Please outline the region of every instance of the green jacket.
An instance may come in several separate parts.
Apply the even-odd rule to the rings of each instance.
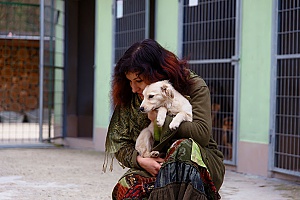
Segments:
[[[211,108],[210,93],[208,88],[203,79],[196,75],[191,75],[194,83],[191,87],[189,96],[187,97],[192,105],[193,115],[193,122],[182,122],[178,129],[172,132],[168,127],[173,117],[167,116],[164,126],[163,126],[159,143],[155,145],[154,150],[162,151],[165,152],[172,142],[177,139],[186,138],[191,138],[200,146],[202,157],[218,190],[221,186],[223,182],[225,172],[225,168],[223,162],[223,154],[217,149],[217,145],[212,136]],[[108,130],[106,141],[106,152],[109,153],[114,154],[119,162],[125,167],[141,169],[136,160],[138,154],[135,148],[135,142],[139,134],[143,128],[147,127],[150,122],[146,114],[141,113],[139,109],[141,101],[136,94],[133,94],[131,105],[125,107],[117,106],[114,111]]]

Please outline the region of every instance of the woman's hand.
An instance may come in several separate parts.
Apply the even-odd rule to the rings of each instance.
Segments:
[[[163,158],[146,158],[139,156],[137,156],[137,161],[139,165],[152,175],[155,176],[157,176],[158,173],[164,160]]]
[[[154,121],[157,117],[157,110],[153,110],[149,112],[148,113],[148,118],[152,121]]]

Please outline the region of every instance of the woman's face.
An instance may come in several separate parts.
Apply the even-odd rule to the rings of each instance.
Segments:
[[[133,94],[134,93],[137,93],[142,99],[143,97],[142,93],[144,89],[148,84],[143,80],[141,76],[138,76],[138,74],[133,72],[129,72],[126,74],[126,78],[130,81],[130,85],[132,89]]]

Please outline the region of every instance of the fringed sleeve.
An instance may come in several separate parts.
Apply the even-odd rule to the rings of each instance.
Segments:
[[[135,142],[138,136],[142,129],[146,127],[150,122],[147,117],[147,115],[140,112],[139,107],[140,103],[137,97],[133,96],[131,104],[127,106],[116,106],[109,125],[106,140],[105,146],[106,150],[106,156],[103,168],[104,172],[106,170],[108,163],[110,157],[111,159],[110,170],[112,170],[112,163],[115,156],[119,162],[123,167],[134,168],[140,168],[136,161],[137,153],[135,149]]]

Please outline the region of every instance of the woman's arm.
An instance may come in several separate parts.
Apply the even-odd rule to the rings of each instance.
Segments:
[[[201,79],[196,81],[194,88],[191,93],[190,97],[191,99],[190,103],[192,104],[193,116],[193,122],[183,122],[180,126],[176,135],[176,137],[183,138],[191,138],[195,140],[199,144],[204,147],[208,145],[210,138],[212,129],[211,114],[211,107],[210,92],[204,81]]]
[[[106,140],[106,151],[109,153],[114,154],[118,161],[124,166],[130,168],[140,168],[136,161],[137,153],[135,149],[135,142],[133,138],[134,136],[130,132],[130,124],[129,126],[130,120],[130,111],[129,107],[123,107],[117,106],[115,109],[109,124]]]
[[[161,158],[144,158],[138,155],[138,153],[135,149],[135,144],[134,135],[139,135],[139,130],[134,128],[129,125],[131,120],[129,113],[129,109],[116,107],[110,123],[106,143],[107,151],[110,150],[110,153],[114,153],[115,156],[120,163],[124,166],[129,168],[144,169],[154,176],[157,175],[161,165],[160,164],[164,160]]]
[[[139,169],[141,168],[137,161],[138,152],[135,150],[134,145],[135,144],[127,143],[129,144],[124,147],[123,147],[116,152],[115,155],[115,156],[119,162],[125,166],[125,167],[130,168],[134,168]]]

